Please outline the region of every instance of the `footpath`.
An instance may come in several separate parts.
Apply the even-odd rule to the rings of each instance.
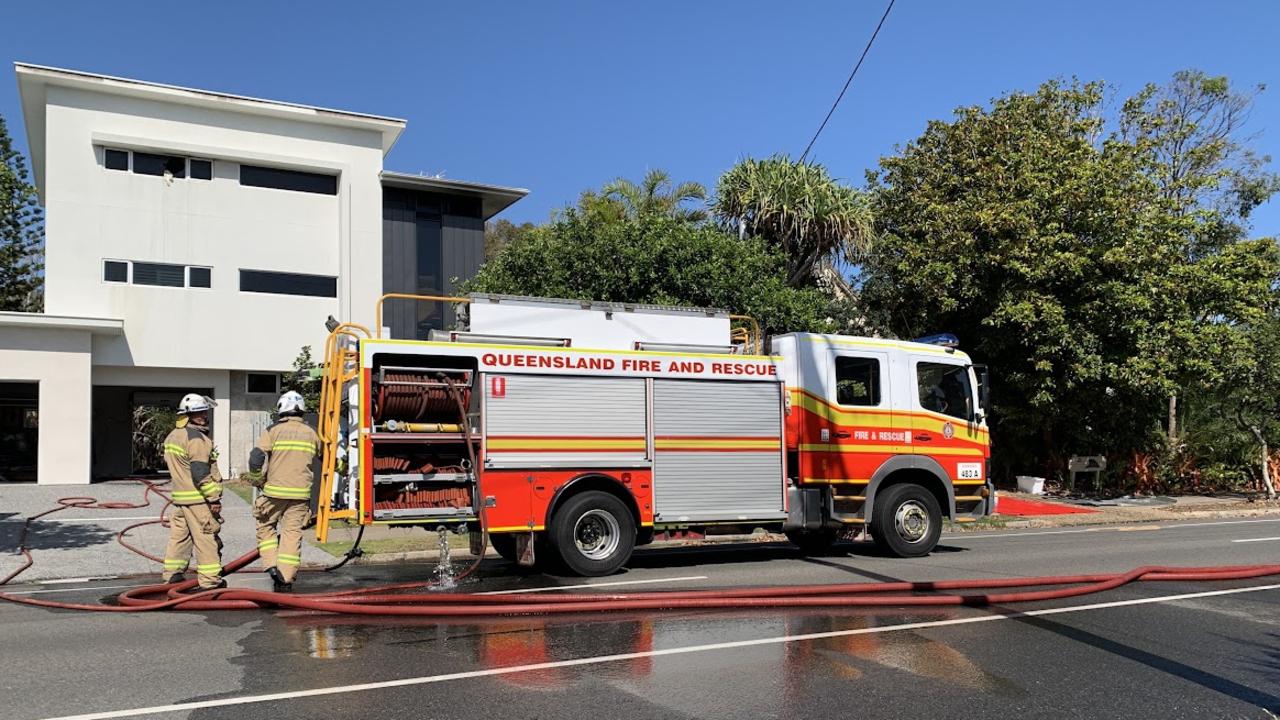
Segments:
[[[68,508],[32,522],[27,541],[36,563],[13,581],[19,583],[159,574],[159,565],[120,546],[116,535],[130,525],[157,519],[165,502],[153,493],[149,507],[119,509]],[[965,533],[1020,528],[1039,528],[1273,516],[1280,517],[1280,501],[1249,501],[1243,497],[1200,497],[1148,498],[1088,504],[1070,503],[1058,499],[1002,492],[1000,498],[1025,501],[1034,509],[1038,503],[1063,506],[1053,515],[996,515],[971,524],[950,524],[946,532]],[[16,551],[25,519],[56,506],[58,499],[76,495],[107,503],[141,503],[145,487],[131,480],[80,486],[0,485],[0,579],[23,565],[23,557]],[[438,534],[421,530],[375,526],[366,529],[361,546],[366,554],[354,561],[357,565],[430,560],[439,556],[440,540]],[[223,560],[240,556],[256,547],[253,523],[244,488],[224,493]],[[304,565],[323,566],[335,563],[350,546],[356,535],[356,528],[336,527],[330,530],[328,543],[318,547],[310,530],[303,553]],[[786,539],[774,533],[659,539],[658,546],[780,541]],[[129,531],[126,541],[156,556],[162,555],[169,530],[156,522]],[[449,535],[449,543],[453,553],[468,555],[468,537]]]

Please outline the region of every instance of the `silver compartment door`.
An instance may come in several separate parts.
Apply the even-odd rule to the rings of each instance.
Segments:
[[[494,467],[631,467],[648,465],[645,379],[641,378],[595,378],[591,377],[487,374],[484,379],[485,406],[486,466]]]
[[[653,388],[655,455],[654,475],[656,523],[779,519],[785,516],[783,509],[782,424],[781,383],[654,380]]]

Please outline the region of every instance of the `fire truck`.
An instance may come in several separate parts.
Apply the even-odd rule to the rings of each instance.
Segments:
[[[946,334],[913,342],[793,332],[764,340],[755,321],[720,310],[475,294],[465,298],[389,295],[379,300],[375,333],[355,324],[338,325],[328,337],[319,428],[324,444],[319,489],[317,534],[323,542],[332,521],[470,530],[474,541],[482,525],[495,551],[506,559],[588,576],[612,574],[657,533],[679,530],[709,533],[780,531],[805,552],[821,553],[843,536],[866,533],[888,553],[901,557],[925,556],[936,547],[944,519],[968,523],[994,511],[996,497],[989,476],[985,367],[975,366]],[[460,329],[428,332],[424,340],[387,339],[381,326],[384,301],[457,303]]]

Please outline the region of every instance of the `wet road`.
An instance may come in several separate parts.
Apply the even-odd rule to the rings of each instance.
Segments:
[[[1089,597],[1006,608],[692,613],[448,623],[259,612],[106,616],[0,605],[0,715],[6,718],[97,717],[230,719],[255,718],[560,718],[979,717],[1198,717],[1268,718],[1280,712],[1280,578],[1208,584],[1148,583]],[[939,553],[915,561],[880,557],[869,547],[850,545],[844,555],[809,560],[782,545],[657,550],[639,554],[628,573],[591,580],[516,575],[502,562],[487,563],[467,590],[554,592],[557,585],[609,583],[615,591],[905,579],[910,580],[1120,571],[1147,564],[1205,565],[1274,562],[1280,557],[1280,518],[947,536]],[[358,569],[305,579],[313,589],[427,577],[430,566]],[[15,590],[82,602],[117,592],[118,581],[84,586],[27,586]],[[263,588],[266,579],[244,575],[232,583]]]

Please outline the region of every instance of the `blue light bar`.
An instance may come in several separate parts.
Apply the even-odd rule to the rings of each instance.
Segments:
[[[959,340],[954,334],[948,333],[941,333],[919,338],[913,341],[919,343],[937,345],[953,349],[959,347]]]

